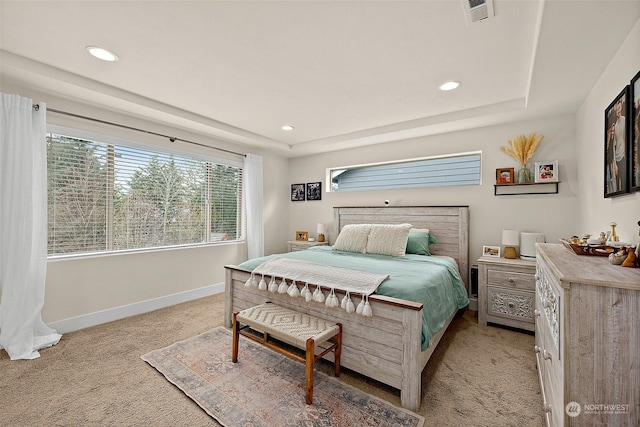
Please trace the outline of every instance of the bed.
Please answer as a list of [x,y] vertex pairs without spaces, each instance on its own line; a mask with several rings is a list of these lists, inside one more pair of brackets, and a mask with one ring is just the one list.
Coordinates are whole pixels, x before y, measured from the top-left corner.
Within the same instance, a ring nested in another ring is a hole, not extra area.
[[[462,304],[459,299],[456,305],[446,308],[446,315],[435,330],[425,332],[425,317],[430,316],[429,304],[381,294],[385,283],[368,299],[373,315],[368,317],[315,302],[308,303],[302,299],[245,286],[256,266],[261,264],[264,260],[250,260],[239,266],[226,266],[225,293],[225,326],[230,327],[233,312],[270,301],[289,308],[343,324],[343,335],[342,366],[400,390],[401,406],[417,411],[421,401],[421,373],[448,326]],[[419,206],[413,207],[334,207],[334,240],[345,226],[360,224],[400,224],[407,223],[418,229],[428,228],[438,243],[428,246],[435,263],[439,257],[452,259],[457,265],[462,286],[468,287],[468,247],[469,208],[465,206]],[[301,254],[294,253],[281,255],[309,259],[314,251],[308,250]],[[326,257],[332,248],[316,247],[315,251]],[[353,296],[353,303],[359,304],[361,297]],[[336,289],[337,296],[342,300],[344,293]],[[411,255],[406,255],[407,261],[411,262]]]

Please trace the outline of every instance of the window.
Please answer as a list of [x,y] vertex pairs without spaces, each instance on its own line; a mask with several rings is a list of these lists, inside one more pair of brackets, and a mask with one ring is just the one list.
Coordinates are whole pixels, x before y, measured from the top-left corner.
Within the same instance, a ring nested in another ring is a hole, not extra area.
[[332,168],[327,169],[328,188],[332,191],[355,191],[397,188],[408,188],[442,186],[479,185],[481,176],[481,152],[469,152],[442,156],[360,165]]
[[238,164],[139,148],[133,144],[104,142],[94,135],[68,136],[77,132],[47,133],[48,207],[48,255],[76,254],[163,247],[241,239],[241,204],[242,170]]

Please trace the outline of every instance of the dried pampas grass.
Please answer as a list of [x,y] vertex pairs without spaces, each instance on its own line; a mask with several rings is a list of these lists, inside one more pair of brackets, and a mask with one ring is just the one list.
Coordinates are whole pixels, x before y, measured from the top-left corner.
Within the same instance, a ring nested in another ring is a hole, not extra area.
[[501,146],[500,150],[516,160],[520,165],[525,166],[526,164],[533,156],[544,135],[536,135],[536,133],[531,133],[528,137],[524,135],[518,135],[513,139],[508,141],[510,148]]

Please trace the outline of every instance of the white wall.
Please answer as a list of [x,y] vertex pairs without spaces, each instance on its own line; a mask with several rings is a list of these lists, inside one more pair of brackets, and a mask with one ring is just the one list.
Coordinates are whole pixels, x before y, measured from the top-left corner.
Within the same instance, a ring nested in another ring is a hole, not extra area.
[[594,234],[609,230],[611,221],[618,223],[617,231],[623,241],[638,243],[638,221],[640,221],[640,192],[604,199],[603,194],[604,170],[604,111],[607,107],[640,69],[640,21],[638,21],[617,53],[583,103],[577,114],[577,137],[578,145],[577,156],[579,163],[578,177],[580,184],[578,196],[579,206],[577,217],[580,231]]
[[[575,116],[571,114],[530,121],[506,124],[421,138],[298,158],[290,160],[290,183],[322,181],[324,190],[325,168],[381,161],[412,158],[458,152],[482,150],[482,186],[469,186],[335,193],[324,192],[322,201],[290,202],[288,238],[292,240],[296,230],[306,230],[314,237],[317,222],[325,222],[333,229],[333,206],[382,206],[385,199],[389,199],[392,205],[470,205],[470,255],[471,265],[480,256],[482,245],[500,245],[502,228],[508,228],[524,231],[537,231],[544,232],[548,241],[557,242],[560,237],[570,236],[577,232],[575,221],[578,192],[575,151]],[[528,134],[532,132],[540,133],[545,135],[532,161],[559,160],[559,194],[539,195],[494,196],[495,169],[501,167],[518,167],[517,163],[499,150],[499,146],[506,146],[508,140],[519,134]],[[331,234],[330,241],[334,241],[336,236]]]

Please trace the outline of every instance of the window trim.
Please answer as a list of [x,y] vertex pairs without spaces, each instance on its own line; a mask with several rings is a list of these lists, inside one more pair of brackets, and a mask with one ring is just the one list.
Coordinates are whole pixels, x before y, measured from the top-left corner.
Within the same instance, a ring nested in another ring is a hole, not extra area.
[[47,261],[62,261],[78,259],[85,259],[127,255],[149,253],[165,251],[184,250],[209,247],[218,247],[228,245],[246,244],[246,239],[243,234],[241,239],[233,240],[184,244],[161,247],[156,247],[129,249],[94,252],[64,254],[50,255],[47,256]]

